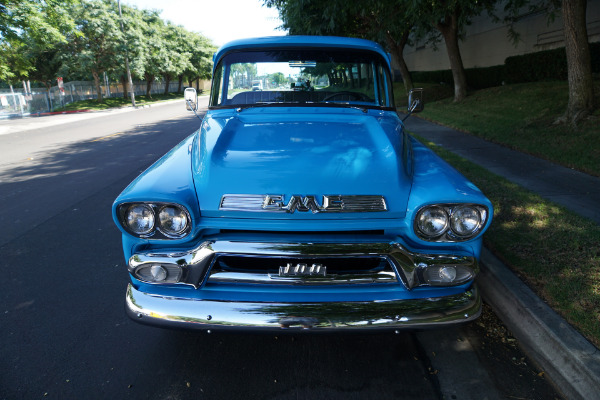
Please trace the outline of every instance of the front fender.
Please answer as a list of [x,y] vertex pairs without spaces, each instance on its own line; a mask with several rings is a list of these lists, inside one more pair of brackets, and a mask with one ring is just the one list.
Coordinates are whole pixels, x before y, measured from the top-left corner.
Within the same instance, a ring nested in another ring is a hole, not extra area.
[[125,235],[128,234],[122,227],[118,219],[117,212],[118,205],[127,202],[160,202],[177,203],[187,208],[192,219],[192,232],[189,237],[194,235],[200,216],[200,211],[196,195],[191,166],[192,153],[191,151],[197,132],[195,132],[162,157],[140,175],[128,186],[122,192],[115,201],[112,208],[113,220]]
[[[491,223],[493,212],[493,207],[491,202],[475,185],[424,145],[410,136],[414,157],[413,183],[407,209],[407,222],[412,223],[420,207],[432,204],[453,203],[470,203],[483,205],[488,208],[488,217],[486,225],[479,235],[464,244],[477,243],[480,248],[481,237]],[[427,242],[417,237],[412,229],[410,229],[412,239],[419,243],[425,243],[435,246],[435,242]]]

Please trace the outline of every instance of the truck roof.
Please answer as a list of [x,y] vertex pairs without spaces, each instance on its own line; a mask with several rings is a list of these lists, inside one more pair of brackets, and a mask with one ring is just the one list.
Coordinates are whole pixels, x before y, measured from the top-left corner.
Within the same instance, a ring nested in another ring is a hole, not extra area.
[[389,54],[385,52],[381,46],[375,42],[363,39],[345,37],[327,36],[309,36],[293,35],[291,36],[277,36],[254,38],[241,39],[228,42],[217,50],[213,57],[214,64],[216,65],[218,60],[230,51],[251,48],[255,49],[281,47],[300,47],[307,48],[311,47],[322,48],[326,47],[339,48],[349,48],[374,51],[380,54],[387,62],[390,67],[390,58]]

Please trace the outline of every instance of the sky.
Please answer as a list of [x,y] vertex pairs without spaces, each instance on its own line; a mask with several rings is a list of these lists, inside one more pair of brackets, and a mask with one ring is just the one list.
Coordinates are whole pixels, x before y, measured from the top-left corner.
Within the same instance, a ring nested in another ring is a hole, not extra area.
[[121,0],[123,4],[135,5],[138,9],[153,9],[162,10],[161,16],[163,20],[168,20],[178,25],[183,25],[187,30],[200,33],[211,39],[215,45],[220,46],[232,40],[253,37],[286,35],[285,31],[276,29],[281,25],[277,10],[265,7],[262,0]]

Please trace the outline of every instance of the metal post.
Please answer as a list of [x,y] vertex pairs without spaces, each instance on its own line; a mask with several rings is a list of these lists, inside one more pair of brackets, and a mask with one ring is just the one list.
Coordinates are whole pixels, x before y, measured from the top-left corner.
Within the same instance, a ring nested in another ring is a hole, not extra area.
[[[130,88],[130,95],[133,108],[134,107],[136,107],[135,100],[135,95],[133,91],[133,87],[131,75],[129,66],[127,46],[126,45],[125,56],[125,62],[127,75],[128,79],[128,83]],[[120,20],[121,29],[124,35],[124,29],[122,20],[121,5],[120,0],[118,0],[118,4]]]

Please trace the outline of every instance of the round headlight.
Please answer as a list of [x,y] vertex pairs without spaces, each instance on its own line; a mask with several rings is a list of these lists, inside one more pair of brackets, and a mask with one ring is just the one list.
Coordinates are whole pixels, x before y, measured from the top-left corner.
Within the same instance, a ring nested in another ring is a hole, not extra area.
[[163,232],[168,235],[179,235],[183,233],[188,226],[188,220],[187,213],[182,209],[178,207],[172,206],[165,206],[160,210],[159,215],[160,227]]
[[478,230],[482,222],[482,218],[480,212],[476,208],[468,206],[462,206],[453,211],[450,220],[451,228],[454,233],[459,236],[470,236]]
[[137,204],[129,207],[126,212],[126,224],[129,229],[136,234],[141,235],[148,234],[154,229],[155,219],[153,210],[149,205],[141,204]]
[[431,207],[428,207],[420,211],[416,221],[419,231],[424,235],[428,237],[437,237],[444,233],[448,225],[448,214],[442,207],[435,206]]

